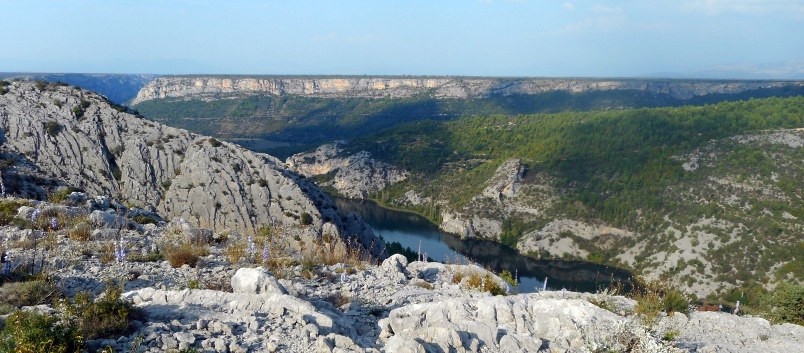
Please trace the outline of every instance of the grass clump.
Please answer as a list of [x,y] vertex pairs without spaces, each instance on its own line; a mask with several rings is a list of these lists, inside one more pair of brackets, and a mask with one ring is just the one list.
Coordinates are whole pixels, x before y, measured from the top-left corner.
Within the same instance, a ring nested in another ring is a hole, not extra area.
[[629,295],[633,299],[638,303],[634,308],[635,313],[639,318],[641,323],[650,330],[657,324],[660,317],[661,312],[665,312],[669,315],[676,313],[682,313],[687,314],[689,310],[689,301],[684,294],[676,289],[667,288],[656,281],[646,281],[637,279]]
[[60,295],[60,291],[50,282],[42,279],[34,279],[34,280],[19,282],[10,282],[4,283],[0,289],[0,305],[4,306],[7,308],[11,307],[32,306],[51,303]]
[[8,225],[12,224],[15,217],[16,217],[17,211],[21,206],[25,206],[30,205],[26,202],[18,201],[1,200],[0,203],[0,226]]
[[192,267],[196,266],[201,256],[205,256],[209,254],[209,250],[207,246],[194,244],[188,241],[175,245],[169,245],[165,247],[165,257],[172,267],[176,268],[181,267],[186,264]]
[[499,282],[491,272],[485,271],[483,273],[473,270],[456,270],[452,275],[452,284],[460,284],[464,289],[475,290],[483,292],[488,292],[494,295],[503,295],[507,294],[507,286],[504,284]]

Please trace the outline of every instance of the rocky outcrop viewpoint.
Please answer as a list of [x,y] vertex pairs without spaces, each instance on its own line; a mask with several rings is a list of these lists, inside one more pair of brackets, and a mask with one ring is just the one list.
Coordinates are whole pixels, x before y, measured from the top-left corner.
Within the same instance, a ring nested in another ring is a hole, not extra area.
[[156,212],[168,218],[181,217],[198,226],[215,230],[253,230],[265,224],[283,223],[310,225],[319,230],[328,222],[343,236],[358,236],[368,244],[375,238],[363,221],[353,217],[340,217],[330,199],[313,183],[285,169],[282,162],[271,156],[252,152],[233,144],[158,124],[131,114],[124,108],[111,104],[102,96],[72,86],[27,82],[13,82],[0,97],[0,152],[4,161],[3,180],[8,194],[42,199],[47,193],[63,187],[75,188],[93,195],[109,195],[120,203]]

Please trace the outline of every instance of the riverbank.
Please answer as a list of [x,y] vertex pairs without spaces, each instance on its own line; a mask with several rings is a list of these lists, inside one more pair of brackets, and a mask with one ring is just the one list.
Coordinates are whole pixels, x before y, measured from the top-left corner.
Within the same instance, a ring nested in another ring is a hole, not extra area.
[[476,239],[464,239],[442,232],[437,226],[418,214],[398,211],[384,207],[371,200],[353,200],[331,195],[340,212],[354,212],[362,216],[376,234],[380,235],[388,242],[398,242],[403,246],[418,252],[421,246],[421,253],[441,262],[471,261],[499,273],[505,270],[519,277],[521,292],[534,292],[543,288],[545,277],[550,288],[559,290],[563,288],[584,292],[593,292],[606,287],[629,281],[632,275],[629,271],[587,262],[566,260],[540,260],[522,255],[514,249],[492,241]]

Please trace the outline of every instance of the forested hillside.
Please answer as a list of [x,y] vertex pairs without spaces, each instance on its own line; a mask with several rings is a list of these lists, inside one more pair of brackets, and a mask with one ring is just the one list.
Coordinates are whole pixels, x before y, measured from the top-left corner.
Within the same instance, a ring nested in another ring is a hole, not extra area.
[[[757,89],[728,94],[708,94],[685,99],[677,98],[669,94],[638,90],[589,91],[577,93],[559,90],[533,94],[494,95],[478,98],[437,98],[428,93],[399,98],[342,97],[338,98],[314,97],[290,94],[281,95],[219,94],[213,97],[203,96],[172,97],[147,100],[133,106],[144,116],[166,124],[222,138],[254,138],[298,144],[318,144],[340,139],[350,139],[411,121],[428,120],[448,120],[471,116],[532,114],[571,111],[616,110],[636,108],[711,104],[728,100],[743,100],[751,98],[798,96],[804,94],[804,85],[791,84],[780,87]],[[268,151],[277,154],[283,151]]]
[[[804,97],[760,99],[695,107],[688,107],[506,116],[471,117],[447,122],[425,121],[411,123],[355,140],[345,146],[346,152],[369,151],[373,157],[411,171],[411,178],[371,196],[388,205],[416,210],[443,225],[465,219],[470,228],[465,235],[495,238],[535,257],[571,257],[624,266],[686,284],[699,293],[717,289],[754,288],[788,276],[800,280],[804,277],[804,242],[801,238],[802,231],[804,176]],[[511,195],[490,195],[487,191],[510,160],[523,167]],[[479,222],[498,222],[499,232],[480,232]],[[705,288],[707,283],[723,283],[723,288]],[[411,192],[420,200],[412,203]]]

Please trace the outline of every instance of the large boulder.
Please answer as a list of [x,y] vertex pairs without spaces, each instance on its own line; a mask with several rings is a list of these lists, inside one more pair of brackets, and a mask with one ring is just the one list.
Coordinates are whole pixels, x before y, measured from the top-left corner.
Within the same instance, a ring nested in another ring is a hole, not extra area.
[[399,273],[405,273],[408,262],[406,257],[400,254],[395,254],[383,261],[381,266],[384,270],[388,272]]
[[275,294],[279,295],[283,294],[287,294],[287,290],[269,273],[262,267],[256,268],[240,268],[231,279],[231,285],[234,293],[259,294]]

